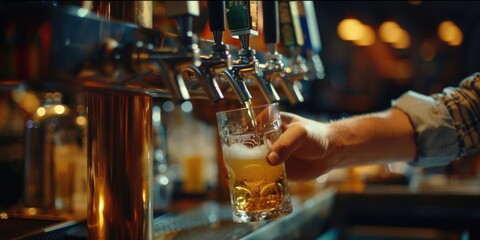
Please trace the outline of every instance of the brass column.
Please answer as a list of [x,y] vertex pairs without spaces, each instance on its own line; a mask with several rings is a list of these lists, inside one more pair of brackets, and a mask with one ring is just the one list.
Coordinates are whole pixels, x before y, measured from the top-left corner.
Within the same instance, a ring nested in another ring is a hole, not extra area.
[[88,119],[89,123],[88,138],[88,173],[89,187],[88,218],[89,239],[152,239],[153,216],[151,191],[152,181],[152,121],[152,97],[145,95],[137,95],[129,93],[112,91],[107,93],[90,93],[88,97]]

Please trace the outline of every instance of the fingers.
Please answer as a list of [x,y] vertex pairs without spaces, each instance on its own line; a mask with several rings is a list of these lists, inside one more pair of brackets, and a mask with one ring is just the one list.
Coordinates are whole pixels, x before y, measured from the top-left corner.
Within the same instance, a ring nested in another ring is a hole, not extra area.
[[272,146],[267,156],[267,161],[272,165],[277,165],[287,160],[293,152],[294,152],[301,148],[303,144],[306,133],[304,128],[300,126],[292,126],[286,130]]

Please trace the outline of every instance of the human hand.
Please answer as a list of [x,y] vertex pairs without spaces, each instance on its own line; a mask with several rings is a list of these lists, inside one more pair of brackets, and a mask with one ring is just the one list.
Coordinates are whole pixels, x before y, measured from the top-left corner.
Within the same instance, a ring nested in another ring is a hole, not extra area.
[[285,162],[287,175],[290,180],[308,180],[319,176],[327,172],[332,168],[332,164],[329,160],[327,153],[329,142],[328,137],[327,124],[307,119],[291,113],[281,112],[283,134],[279,138],[272,146],[267,156],[268,162],[272,165],[277,165]]

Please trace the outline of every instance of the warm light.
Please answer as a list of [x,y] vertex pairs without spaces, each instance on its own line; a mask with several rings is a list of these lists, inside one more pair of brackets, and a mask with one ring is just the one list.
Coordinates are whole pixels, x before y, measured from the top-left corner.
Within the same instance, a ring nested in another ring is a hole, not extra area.
[[44,116],[46,112],[46,109],[43,107],[39,107],[41,108],[38,108],[36,112],[38,114],[36,115],[43,116]]
[[402,29],[396,22],[392,21],[386,21],[380,25],[379,29],[379,33],[380,37],[384,42],[391,43],[399,42],[401,40],[402,36]]
[[0,219],[4,220],[9,218],[8,214],[5,212],[0,212]]
[[36,215],[37,213],[37,209],[33,208],[28,208],[27,211],[28,214],[31,215]]
[[448,21],[444,21],[439,25],[438,30],[438,35],[440,39],[450,45],[454,46],[458,46],[462,43],[463,39],[463,34],[461,30],[454,22],[447,20]]
[[393,47],[397,48],[398,49],[405,49],[409,47],[411,42],[409,34],[404,29],[400,29],[400,39],[397,41],[392,43]]
[[98,209],[100,218],[99,220],[99,224],[101,228],[104,224],[104,208],[105,204],[103,196],[100,196],[98,204]]
[[85,125],[87,121],[86,122],[86,117],[84,116],[77,116],[75,122],[76,120],[76,124],[81,126]]
[[59,114],[63,114],[65,111],[65,107],[62,105],[56,105],[54,108],[55,113]]
[[337,28],[337,32],[341,39],[348,41],[356,41],[361,39],[364,33],[364,26],[359,20],[351,18],[348,18],[343,20],[339,23]]
[[354,45],[355,44],[359,46],[372,46],[375,41],[375,33],[373,29],[369,26],[367,25],[363,25],[363,33],[360,39],[354,41]]

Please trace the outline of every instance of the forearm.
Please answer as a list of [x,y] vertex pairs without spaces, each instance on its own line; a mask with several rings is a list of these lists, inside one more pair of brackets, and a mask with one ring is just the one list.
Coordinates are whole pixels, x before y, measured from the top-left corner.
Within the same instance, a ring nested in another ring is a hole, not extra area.
[[411,161],[415,159],[417,149],[416,148],[414,132],[413,128],[407,115],[395,107],[386,111],[378,113],[359,116],[335,121],[329,124],[329,129],[328,133],[329,145],[326,157],[330,157],[334,168],[354,166],[357,165],[378,164],[396,161]]

